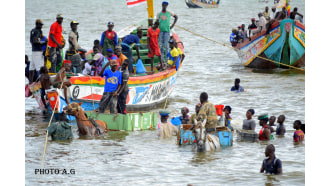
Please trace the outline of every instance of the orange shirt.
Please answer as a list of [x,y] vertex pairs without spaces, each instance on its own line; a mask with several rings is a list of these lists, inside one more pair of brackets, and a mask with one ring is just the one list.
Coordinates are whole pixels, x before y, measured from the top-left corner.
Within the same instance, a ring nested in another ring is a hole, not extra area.
[[147,37],[149,37],[149,42],[150,48],[156,48],[160,47],[158,45],[158,38],[160,31],[160,29],[158,28],[155,30],[154,31],[152,27],[150,27],[147,32]]
[[59,25],[57,21],[53,23],[50,28],[49,37],[48,46],[53,47],[57,47],[57,44],[51,40],[50,34],[53,34],[56,41],[60,44],[61,44],[62,30],[62,25]]
[[123,62],[123,61],[128,58],[123,54],[121,54],[118,58],[120,65],[121,67]]

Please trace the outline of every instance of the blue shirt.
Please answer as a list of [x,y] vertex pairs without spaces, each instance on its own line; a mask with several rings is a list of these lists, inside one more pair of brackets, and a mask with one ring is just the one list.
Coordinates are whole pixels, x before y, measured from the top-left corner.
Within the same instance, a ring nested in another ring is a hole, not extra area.
[[140,39],[137,35],[131,34],[129,35],[127,35],[122,42],[122,46],[123,50],[125,48],[127,49],[129,45],[134,44],[132,43],[136,43],[137,46],[139,46]]
[[117,90],[118,86],[118,84],[122,84],[122,73],[118,71],[114,72],[113,73],[110,69],[106,69],[101,77],[105,76],[105,81],[104,92],[113,92]]
[[237,42],[236,35],[235,33],[231,33],[230,38],[230,42]]
[[234,85],[231,89],[231,91],[244,92],[243,86],[242,88],[240,85],[238,90],[236,90],[235,87]]

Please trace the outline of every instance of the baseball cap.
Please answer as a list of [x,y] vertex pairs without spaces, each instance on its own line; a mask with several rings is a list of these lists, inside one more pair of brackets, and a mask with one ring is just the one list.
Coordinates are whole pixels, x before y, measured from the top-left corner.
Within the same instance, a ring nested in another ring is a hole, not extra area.
[[56,18],[63,18],[63,15],[61,14],[57,14]]
[[37,19],[36,21],[36,25],[37,23],[43,25],[42,21],[40,20],[42,19]]
[[93,60],[97,61],[98,60],[99,60],[101,56],[99,55],[101,54],[95,54],[95,57],[94,55]]
[[74,24],[78,25],[79,23],[77,21],[73,21],[70,23],[70,27],[71,26]]
[[108,21],[108,25],[114,25],[114,23],[110,21],[109,23]]

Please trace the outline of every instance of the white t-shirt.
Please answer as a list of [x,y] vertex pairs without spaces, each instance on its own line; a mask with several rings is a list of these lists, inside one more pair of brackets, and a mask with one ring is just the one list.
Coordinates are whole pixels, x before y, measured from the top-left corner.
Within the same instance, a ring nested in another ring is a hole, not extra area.
[[[262,29],[263,31],[266,27],[266,20],[264,16],[261,16],[259,19],[258,27],[262,27]],[[258,28],[258,30],[261,30],[261,28]]]
[[83,74],[86,75],[90,75],[91,74],[91,70],[92,66],[87,62],[85,64],[85,69],[84,67]]

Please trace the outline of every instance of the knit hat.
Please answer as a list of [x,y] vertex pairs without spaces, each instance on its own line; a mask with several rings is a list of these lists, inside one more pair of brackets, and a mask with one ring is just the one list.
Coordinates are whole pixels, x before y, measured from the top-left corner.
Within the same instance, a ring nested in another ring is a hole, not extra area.
[[264,114],[262,114],[258,116],[258,120],[261,120],[268,119],[268,114],[266,113]]

